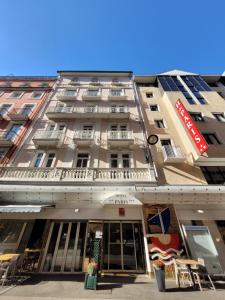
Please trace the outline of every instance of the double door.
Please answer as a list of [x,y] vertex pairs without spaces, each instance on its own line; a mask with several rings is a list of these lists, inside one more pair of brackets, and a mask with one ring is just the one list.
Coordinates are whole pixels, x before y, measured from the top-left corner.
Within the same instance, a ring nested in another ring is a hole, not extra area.
[[103,232],[103,269],[113,271],[121,271],[144,272],[145,267],[144,262],[143,236],[142,229],[142,224],[137,222],[108,222],[104,223]]
[[44,252],[41,265],[41,271],[46,272],[55,273],[53,272],[68,273],[82,271],[83,260],[85,243],[86,231],[86,222],[63,222],[57,221],[51,223],[47,241]]

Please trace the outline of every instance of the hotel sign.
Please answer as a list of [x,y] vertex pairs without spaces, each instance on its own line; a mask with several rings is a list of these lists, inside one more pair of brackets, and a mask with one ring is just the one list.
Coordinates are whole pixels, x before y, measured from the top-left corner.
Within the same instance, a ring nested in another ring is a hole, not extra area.
[[103,201],[103,204],[106,205],[106,204],[109,205],[142,205],[142,204],[139,200],[132,196],[127,194],[116,194],[114,195],[109,197]]
[[208,149],[208,145],[205,140],[204,138],[195,125],[190,115],[180,100],[181,99],[178,99],[175,105],[178,113],[186,128],[187,129],[200,153],[203,154]]

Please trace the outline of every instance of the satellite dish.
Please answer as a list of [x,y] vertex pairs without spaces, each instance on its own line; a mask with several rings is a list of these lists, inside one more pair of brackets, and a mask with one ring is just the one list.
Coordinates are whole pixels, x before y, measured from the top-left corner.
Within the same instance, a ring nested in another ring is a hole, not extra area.
[[157,135],[151,135],[147,138],[147,142],[151,145],[155,145],[158,141],[159,139]]

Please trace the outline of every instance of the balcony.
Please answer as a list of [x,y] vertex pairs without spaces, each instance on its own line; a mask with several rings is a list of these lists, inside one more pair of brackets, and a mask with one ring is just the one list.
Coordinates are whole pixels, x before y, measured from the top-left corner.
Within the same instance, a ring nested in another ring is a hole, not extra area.
[[57,99],[61,101],[72,101],[77,100],[77,95],[78,97],[77,90],[66,90],[68,91],[64,91],[64,92],[57,95]]
[[130,116],[130,114],[127,107],[119,108],[121,107],[114,108],[110,107],[88,106],[75,107],[69,106],[62,107],[58,106],[54,106],[56,107],[50,107],[46,113],[47,117],[52,120],[69,119],[73,118],[77,119],[100,118],[123,119],[128,119]]
[[83,131],[79,131],[75,132],[73,139],[75,144],[78,146],[90,146],[90,147],[94,145],[95,143],[94,135],[94,131],[92,130],[81,130]]
[[17,136],[16,133],[10,132],[5,130],[1,130],[3,131],[0,131],[0,146],[11,146],[15,143],[13,142],[16,136]]
[[62,131],[58,131],[42,130],[38,130],[32,139],[36,147],[40,147],[44,146],[49,147],[56,147],[56,148],[61,146],[63,142],[64,138],[64,132]]
[[25,185],[29,182],[37,182],[41,183],[52,182],[59,184],[69,183],[73,184],[80,183],[90,184],[91,183],[100,183],[111,184],[114,182],[119,184],[123,183],[128,183],[142,182],[155,184],[155,178],[153,169],[147,168],[127,168],[121,169],[105,168],[99,169],[87,168],[38,168],[16,167],[3,167],[0,171],[0,182],[24,182]]
[[170,145],[165,145],[167,146],[162,146],[162,151],[164,159],[164,162],[177,163],[186,161],[185,160],[185,156],[180,148],[181,147],[177,147]]
[[32,113],[33,106],[32,108],[28,107],[30,108],[23,107],[25,108],[17,108],[11,109],[8,113],[8,118],[13,121],[25,121],[29,120]]
[[85,100],[101,100],[102,98],[101,93],[98,91],[94,91],[90,90],[88,91],[82,95],[82,99]]
[[127,100],[127,96],[121,92],[115,90],[115,91],[112,90],[109,95],[108,98],[110,100]]
[[108,134],[108,145],[111,147],[129,147],[133,145],[134,143],[134,141],[133,132],[129,131],[109,131]]

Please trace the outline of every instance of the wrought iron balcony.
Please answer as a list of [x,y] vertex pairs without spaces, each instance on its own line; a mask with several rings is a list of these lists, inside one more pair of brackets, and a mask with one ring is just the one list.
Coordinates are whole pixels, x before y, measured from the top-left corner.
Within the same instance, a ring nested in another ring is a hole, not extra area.
[[88,91],[82,95],[82,99],[85,100],[101,100],[102,98],[101,92],[100,91],[90,90]]
[[58,100],[63,101],[70,101],[70,100],[72,101],[77,99],[78,93],[77,95],[77,90],[67,90],[63,92],[58,94],[57,97]]
[[91,168],[38,168],[16,167],[4,167],[0,169],[0,182],[23,182],[23,180],[25,185],[29,182],[53,182],[62,184],[68,182],[74,185],[81,182],[86,183],[107,183],[109,184],[113,182],[118,183],[130,183],[136,182],[155,183],[155,178],[153,168],[123,168],[119,169],[113,168],[101,168],[97,169]]

